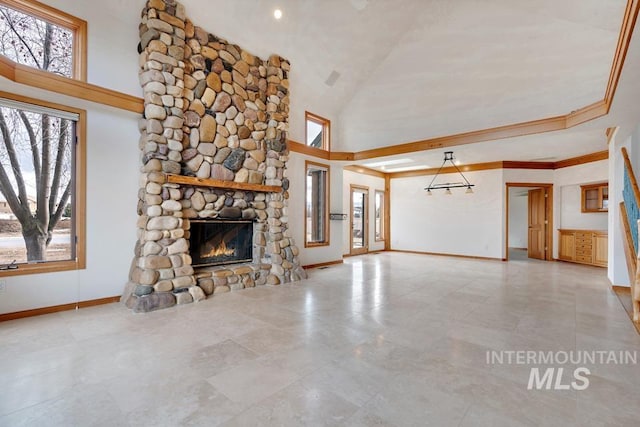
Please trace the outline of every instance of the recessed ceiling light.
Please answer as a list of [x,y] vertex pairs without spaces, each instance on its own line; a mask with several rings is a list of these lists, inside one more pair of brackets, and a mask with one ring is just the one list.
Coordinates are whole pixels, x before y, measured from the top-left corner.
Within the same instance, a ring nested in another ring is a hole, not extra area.
[[411,163],[413,162],[413,160],[408,158],[402,158],[400,159],[395,159],[364,164],[363,166],[369,167],[373,168],[382,166],[386,166],[402,164]]
[[390,173],[399,172],[412,171],[417,170],[430,169],[429,165],[415,165],[415,166],[395,167],[397,168],[386,169],[386,171],[384,172]]
[[273,14],[275,19],[277,20],[281,19],[283,14],[281,10],[280,9],[276,9]]

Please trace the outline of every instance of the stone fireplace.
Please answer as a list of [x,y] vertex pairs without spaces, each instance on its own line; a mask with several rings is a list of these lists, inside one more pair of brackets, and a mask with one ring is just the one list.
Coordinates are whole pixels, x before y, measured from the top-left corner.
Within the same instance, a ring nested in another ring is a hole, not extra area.
[[263,60],[193,24],[187,17],[184,7],[174,0],[149,0],[142,12],[140,28],[140,82],[143,89],[145,109],[140,124],[141,173],[138,206],[138,238],[123,301],[136,312],[145,312],[204,299],[214,294],[266,284],[275,285],[304,278],[305,274],[298,261],[298,250],[288,228],[288,213],[287,138],[289,107],[289,61],[275,55]]

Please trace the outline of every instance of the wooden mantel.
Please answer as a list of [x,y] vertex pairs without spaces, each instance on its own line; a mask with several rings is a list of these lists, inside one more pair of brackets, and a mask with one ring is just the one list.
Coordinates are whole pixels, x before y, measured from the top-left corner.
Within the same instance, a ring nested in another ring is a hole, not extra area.
[[227,189],[246,191],[252,191],[270,193],[277,193],[282,191],[282,187],[258,184],[245,183],[212,179],[208,179],[172,174],[167,174],[167,182],[171,183],[204,187]]

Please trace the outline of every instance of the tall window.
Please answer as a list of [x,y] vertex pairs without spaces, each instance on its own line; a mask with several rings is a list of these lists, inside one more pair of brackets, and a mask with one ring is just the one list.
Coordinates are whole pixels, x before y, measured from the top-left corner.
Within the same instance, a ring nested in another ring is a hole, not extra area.
[[0,0],[0,53],[15,62],[66,77],[82,80],[86,80],[86,56],[83,51],[86,44],[86,22],[70,15],[33,0]]
[[[28,274],[84,268],[84,160],[83,144],[85,115],[84,111],[21,96],[0,92],[0,275]],[[35,0],[0,0],[0,54],[16,63],[63,77],[86,80],[86,22]]]
[[385,202],[384,199],[384,195],[385,195],[383,191],[376,190],[375,193],[375,241],[384,241],[385,237],[384,236],[384,206]]
[[329,244],[329,206],[328,202],[329,194],[329,166],[307,161],[306,166],[305,228],[305,246],[320,246]]
[[325,150],[329,150],[330,144],[330,122],[329,120],[305,111],[306,138],[305,136],[306,145]]
[[76,183],[79,168],[80,144],[76,144],[76,134],[84,115],[81,111],[41,102],[0,92],[0,199],[0,274],[7,273],[15,274],[83,268],[83,251],[78,250],[84,222],[78,220],[78,209],[82,205]]

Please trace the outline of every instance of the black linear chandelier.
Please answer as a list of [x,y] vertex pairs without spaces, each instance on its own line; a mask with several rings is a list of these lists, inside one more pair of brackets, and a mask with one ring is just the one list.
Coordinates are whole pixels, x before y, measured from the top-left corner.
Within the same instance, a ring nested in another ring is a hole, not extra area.
[[[428,186],[424,188],[427,192],[428,197],[432,195],[432,190],[437,190],[444,189],[446,195],[452,195],[451,188],[466,188],[465,193],[472,194],[474,185],[469,182],[454,162],[453,151],[446,151],[444,154],[444,160],[437,172]],[[435,181],[447,162],[448,160],[451,164],[460,175],[465,182],[462,182],[434,184]]]

